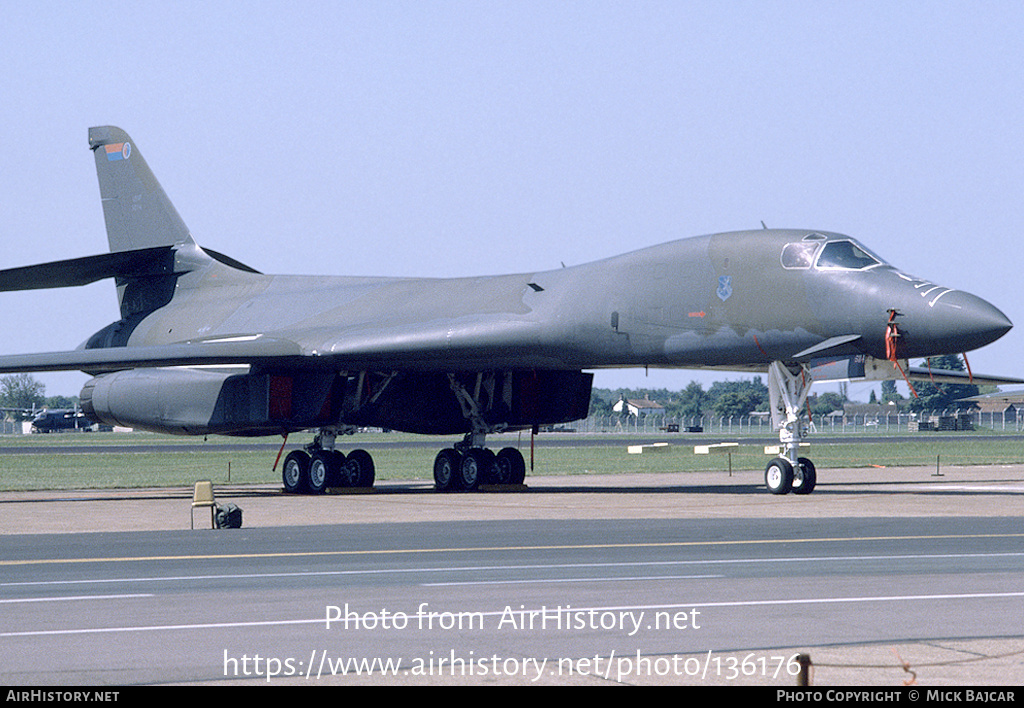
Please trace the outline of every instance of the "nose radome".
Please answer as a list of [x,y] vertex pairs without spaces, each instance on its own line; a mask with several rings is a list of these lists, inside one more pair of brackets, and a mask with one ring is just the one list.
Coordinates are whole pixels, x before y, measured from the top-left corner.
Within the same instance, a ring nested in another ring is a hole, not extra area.
[[[979,297],[963,291],[954,290],[946,293],[931,303],[925,303],[919,314],[922,320],[916,327],[936,346],[947,351],[943,353],[964,352],[979,348],[997,340],[1009,331],[1013,325],[1007,316],[990,303]],[[925,343],[916,341],[919,346]]]

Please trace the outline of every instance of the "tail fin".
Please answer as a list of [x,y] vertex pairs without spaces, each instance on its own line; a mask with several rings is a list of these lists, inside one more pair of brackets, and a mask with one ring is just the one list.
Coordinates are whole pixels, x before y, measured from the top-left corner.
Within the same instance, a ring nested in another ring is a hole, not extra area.
[[96,333],[86,344],[86,348],[124,346],[135,327],[152,312],[170,303],[178,289],[199,287],[210,272],[220,282],[230,275],[257,271],[217,252],[199,247],[130,138],[122,129],[108,126],[90,128],[89,141],[94,153],[110,249],[110,253],[0,270],[0,292],[35,289],[79,286],[109,278],[115,278],[122,319]]
[[109,244],[111,253],[163,246],[171,246],[193,242],[190,232],[128,134],[119,127],[107,126],[89,128],[89,144],[94,154]]

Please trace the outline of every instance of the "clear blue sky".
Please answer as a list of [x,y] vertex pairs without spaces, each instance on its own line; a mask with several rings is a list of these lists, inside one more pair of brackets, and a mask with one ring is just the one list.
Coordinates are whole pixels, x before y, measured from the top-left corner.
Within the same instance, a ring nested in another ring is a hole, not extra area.
[[[558,268],[690,235],[769,226],[832,230],[852,235],[907,272],[980,295],[1003,309],[1019,328],[970,359],[975,371],[1024,376],[1024,312],[1019,285],[1024,262],[1020,233],[1024,228],[1024,3],[1018,2],[383,2],[0,2],[5,30],[0,49],[0,127],[7,147],[0,171],[3,218],[2,268],[103,252],[107,245],[86,128],[116,124],[130,132],[199,242],[269,273],[458,276]],[[0,294],[0,351],[12,353],[71,349],[118,316],[113,286],[105,282],[78,289]],[[685,386],[697,373],[600,373],[595,385]],[[41,375],[49,394],[78,394],[84,374]]]

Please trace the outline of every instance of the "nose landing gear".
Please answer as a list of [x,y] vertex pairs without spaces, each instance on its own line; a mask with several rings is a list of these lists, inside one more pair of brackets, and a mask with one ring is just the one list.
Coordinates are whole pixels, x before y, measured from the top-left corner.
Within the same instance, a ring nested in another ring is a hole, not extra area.
[[816,484],[816,469],[813,463],[807,458],[799,458],[795,466],[787,459],[783,457],[776,457],[769,462],[765,471],[765,483],[768,489],[772,494],[783,495],[791,492],[800,495],[811,494]]
[[802,495],[810,494],[816,486],[816,468],[808,458],[798,457],[799,445],[808,435],[807,423],[799,416],[813,382],[808,367],[802,366],[794,372],[789,369],[781,362],[776,361],[771,364],[768,372],[772,422],[779,430],[782,455],[771,460],[765,470],[765,484],[771,494],[782,495],[792,493]]

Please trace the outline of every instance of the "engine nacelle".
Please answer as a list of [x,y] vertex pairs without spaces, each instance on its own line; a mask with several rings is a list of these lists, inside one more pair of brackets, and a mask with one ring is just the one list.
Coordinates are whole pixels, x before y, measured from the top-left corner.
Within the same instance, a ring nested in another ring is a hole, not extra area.
[[263,373],[239,373],[187,368],[129,369],[98,376],[85,383],[80,395],[82,409],[91,419],[108,424],[173,434],[269,435],[306,429],[329,422],[330,412],[329,397],[334,374],[311,372],[300,375]]
[[[435,372],[407,372],[399,374],[358,374],[312,370],[238,373],[194,368],[154,368],[127,370],[100,375],[87,382],[80,395],[82,410],[92,419],[102,423],[166,433],[189,435],[217,434],[246,436],[271,435],[333,425],[386,428],[424,434],[456,434],[474,431],[474,424],[449,375]],[[457,386],[475,398],[476,417],[492,429],[521,429],[536,425],[556,424],[587,417],[593,375],[576,371],[512,371],[457,374]]]

